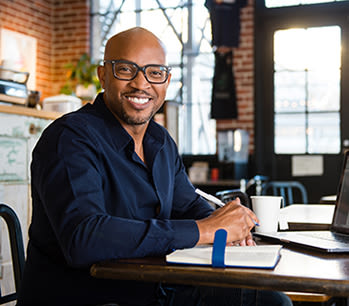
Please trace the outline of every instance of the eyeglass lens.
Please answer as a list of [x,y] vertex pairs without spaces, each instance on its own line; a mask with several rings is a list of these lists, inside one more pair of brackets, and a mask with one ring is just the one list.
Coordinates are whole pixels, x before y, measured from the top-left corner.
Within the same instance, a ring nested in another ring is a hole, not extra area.
[[139,69],[144,71],[146,77],[149,82],[157,83],[161,83],[165,81],[167,81],[166,80],[168,76],[168,71],[167,67],[159,65],[148,65],[143,68],[144,69],[140,68],[134,64],[130,63],[118,62],[114,62],[114,74],[119,78],[125,80],[129,80],[133,79],[136,75]]

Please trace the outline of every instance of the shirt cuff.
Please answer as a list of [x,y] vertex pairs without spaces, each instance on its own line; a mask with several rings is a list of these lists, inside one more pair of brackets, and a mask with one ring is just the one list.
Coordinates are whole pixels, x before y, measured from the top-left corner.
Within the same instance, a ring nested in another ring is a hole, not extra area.
[[174,232],[173,243],[173,248],[175,249],[190,248],[195,246],[199,239],[199,230],[195,220],[171,220],[173,227]]

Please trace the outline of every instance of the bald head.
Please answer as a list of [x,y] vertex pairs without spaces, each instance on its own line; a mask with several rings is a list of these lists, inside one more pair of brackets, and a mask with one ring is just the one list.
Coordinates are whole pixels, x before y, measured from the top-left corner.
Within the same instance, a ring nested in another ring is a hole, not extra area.
[[161,58],[165,61],[166,54],[163,44],[158,37],[151,32],[141,27],[135,27],[119,33],[110,38],[107,43],[105,49],[104,60],[123,59],[127,59],[124,54],[128,54],[131,49],[139,48],[146,49],[144,48],[153,49],[157,49]]

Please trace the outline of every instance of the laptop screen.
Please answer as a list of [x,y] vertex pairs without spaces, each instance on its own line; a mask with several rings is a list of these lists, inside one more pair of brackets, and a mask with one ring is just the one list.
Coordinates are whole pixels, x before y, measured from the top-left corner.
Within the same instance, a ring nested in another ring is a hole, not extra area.
[[349,150],[345,154],[344,164],[337,195],[336,207],[332,224],[332,230],[340,232],[349,233]]

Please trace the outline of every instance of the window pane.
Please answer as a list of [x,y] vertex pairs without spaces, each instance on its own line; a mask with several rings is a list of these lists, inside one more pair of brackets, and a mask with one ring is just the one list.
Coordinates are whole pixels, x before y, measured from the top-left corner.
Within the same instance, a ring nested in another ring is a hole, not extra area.
[[326,70],[322,71],[310,72],[308,74],[308,111],[340,111],[340,70]]
[[286,30],[280,30],[275,32],[274,37],[274,63],[275,71],[284,70],[290,70],[297,71],[306,69],[306,57],[305,57],[307,45],[306,29],[288,29]]
[[340,130],[339,126],[340,120],[338,113],[319,113],[317,114],[309,114],[308,126],[308,138],[309,142],[308,147],[308,153],[327,153],[338,154],[340,151]]
[[289,29],[276,31],[274,35],[274,61],[275,71],[283,70],[287,69],[292,70],[313,70],[321,68],[322,69],[329,69],[340,68],[341,64],[341,58],[340,54],[341,50],[341,29],[337,26],[331,26],[327,27],[322,27],[303,29]]
[[181,103],[180,95],[180,91],[182,86],[181,77],[181,69],[178,67],[172,67],[171,74],[171,80],[170,85],[168,88],[166,96],[166,100],[169,100]]
[[305,4],[306,4],[327,3],[332,2],[349,1],[347,0],[265,0],[265,3],[266,7],[270,8],[277,7],[282,7],[298,5]]
[[265,0],[265,3],[266,7],[270,8],[275,7],[280,7],[287,6],[298,5],[300,2],[300,0]]
[[327,27],[323,27],[309,28],[304,32],[306,44],[305,47],[306,68],[309,70],[326,69],[331,69],[340,68],[341,64],[341,30],[339,26],[331,26]]
[[[215,134],[215,120],[210,119],[210,104],[192,104],[192,125],[194,136],[192,140],[192,154],[199,154],[203,152],[216,152],[216,142],[212,139],[207,139],[208,135]],[[202,121],[206,121],[206,124],[203,124]]]
[[283,72],[275,72],[274,78],[275,80],[275,112],[305,112],[305,102],[306,98],[305,93],[306,82],[305,72],[297,72],[285,71]]
[[306,153],[306,127],[305,114],[275,114],[274,123],[275,124],[274,131],[275,139],[274,145],[274,149],[275,153],[279,154],[296,153]]

